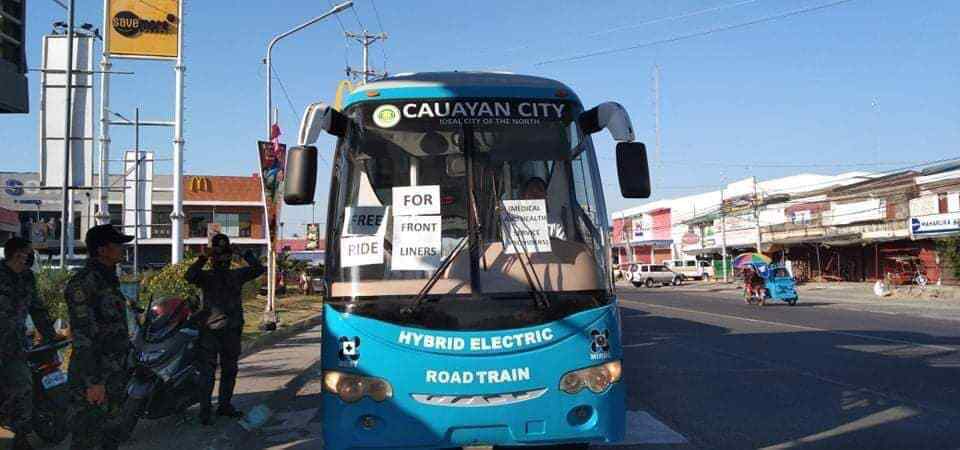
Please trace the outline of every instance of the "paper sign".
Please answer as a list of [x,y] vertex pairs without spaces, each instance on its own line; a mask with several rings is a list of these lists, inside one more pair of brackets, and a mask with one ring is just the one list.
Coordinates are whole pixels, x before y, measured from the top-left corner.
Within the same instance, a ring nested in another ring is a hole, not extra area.
[[441,216],[398,216],[394,218],[392,257],[391,270],[434,270],[439,267],[441,259]]
[[389,215],[388,207],[364,206],[362,207],[345,207],[345,213],[344,236],[373,235],[384,235]]
[[372,236],[364,236],[342,237],[340,242],[341,260],[341,267],[348,267],[383,264],[384,259],[383,242],[384,240],[382,235],[376,235]]
[[546,207],[544,199],[534,200],[503,200],[505,210],[501,217],[503,243],[506,254],[514,254],[523,252],[532,253],[540,253],[551,252],[551,246]]
[[439,185],[433,185],[430,186],[393,187],[392,196],[394,216],[435,215],[440,214],[440,192]]

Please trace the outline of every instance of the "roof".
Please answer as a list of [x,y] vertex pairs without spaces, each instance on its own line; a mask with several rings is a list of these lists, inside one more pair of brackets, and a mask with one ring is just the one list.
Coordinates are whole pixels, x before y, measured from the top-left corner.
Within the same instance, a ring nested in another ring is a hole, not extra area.
[[[575,93],[566,85],[558,81],[541,77],[500,72],[491,72],[455,71],[453,72],[428,72],[400,74],[362,85],[353,90],[344,103],[344,108],[359,101],[410,98],[483,97],[551,98],[565,98],[580,102]],[[377,90],[380,94],[374,98],[368,98],[366,92]],[[567,97],[556,96],[558,91],[564,91]]]
[[184,197],[184,201],[234,201],[257,202],[262,201],[262,189],[259,177],[255,176],[225,176],[203,175],[185,175],[182,180]]

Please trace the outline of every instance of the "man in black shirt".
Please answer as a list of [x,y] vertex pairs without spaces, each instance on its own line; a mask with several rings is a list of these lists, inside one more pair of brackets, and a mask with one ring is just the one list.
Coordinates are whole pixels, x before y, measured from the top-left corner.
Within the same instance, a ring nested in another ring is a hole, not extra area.
[[[203,310],[210,314],[201,330],[200,345],[206,363],[201,365],[205,382],[205,395],[201,401],[201,423],[208,425],[212,423],[211,412],[211,400],[218,357],[221,370],[217,415],[240,418],[243,414],[231,404],[238,368],[242,330],[244,322],[241,293],[243,284],[255,279],[264,273],[265,269],[249,249],[242,255],[249,267],[232,269],[230,265],[235,252],[226,235],[217,234],[212,237],[204,253],[191,265],[185,276],[186,280],[200,288],[203,295]],[[204,264],[212,259],[212,270],[203,270]]]

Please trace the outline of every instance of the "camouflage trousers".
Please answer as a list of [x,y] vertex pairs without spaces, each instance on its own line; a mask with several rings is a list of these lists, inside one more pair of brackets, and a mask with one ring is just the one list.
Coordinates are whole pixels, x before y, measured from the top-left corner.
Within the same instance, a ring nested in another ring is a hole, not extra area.
[[108,376],[105,383],[106,397],[106,403],[99,405],[93,405],[87,401],[85,388],[80,386],[71,386],[71,409],[70,420],[72,432],[71,450],[101,449],[116,449],[119,445],[121,437],[113,428],[119,421],[126,396],[126,387],[128,379],[128,373],[120,372]]
[[25,361],[21,360],[6,360],[0,367],[0,391],[5,399],[5,405],[10,405],[10,409],[3,414],[10,414],[11,420],[10,425],[13,432],[17,434],[27,434],[32,431],[33,401],[32,375]]

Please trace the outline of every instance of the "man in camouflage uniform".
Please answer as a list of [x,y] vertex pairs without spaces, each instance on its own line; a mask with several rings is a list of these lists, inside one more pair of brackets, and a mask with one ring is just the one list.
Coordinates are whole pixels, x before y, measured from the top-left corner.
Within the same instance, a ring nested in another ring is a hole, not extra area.
[[117,449],[120,436],[109,427],[118,421],[124,399],[128,375],[126,364],[130,343],[126,317],[126,300],[119,288],[116,266],[123,258],[123,244],[134,238],[118,233],[111,225],[99,225],[88,230],[85,239],[89,255],[86,266],[75,273],[68,283],[65,292],[74,342],[69,372],[69,380],[73,405],[72,424],[73,432],[71,449]]
[[[200,344],[203,361],[201,369],[204,380],[204,391],[201,401],[200,420],[203,425],[212,425],[211,402],[216,368],[219,359],[220,371],[220,382],[217,415],[236,418],[244,415],[231,404],[238,370],[238,361],[241,349],[241,339],[244,322],[241,289],[245,283],[255,279],[264,273],[265,269],[251,251],[247,250],[243,255],[248,267],[231,269],[231,261],[236,252],[226,235],[219,233],[211,237],[210,244],[205,251],[190,267],[185,275],[187,281],[201,288],[203,296],[203,305],[208,317],[200,332]],[[201,270],[211,258],[213,270]]]
[[55,332],[45,306],[39,299],[34,276],[30,269],[33,258],[33,250],[29,241],[16,237],[8,240],[4,246],[5,259],[0,264],[0,390],[2,397],[9,400],[12,430],[15,434],[13,445],[14,450],[31,449],[27,437],[32,430],[31,421],[33,414],[33,385],[31,372],[27,365],[25,353],[29,343],[26,337],[26,317],[29,312],[37,329],[46,341],[55,339]]

